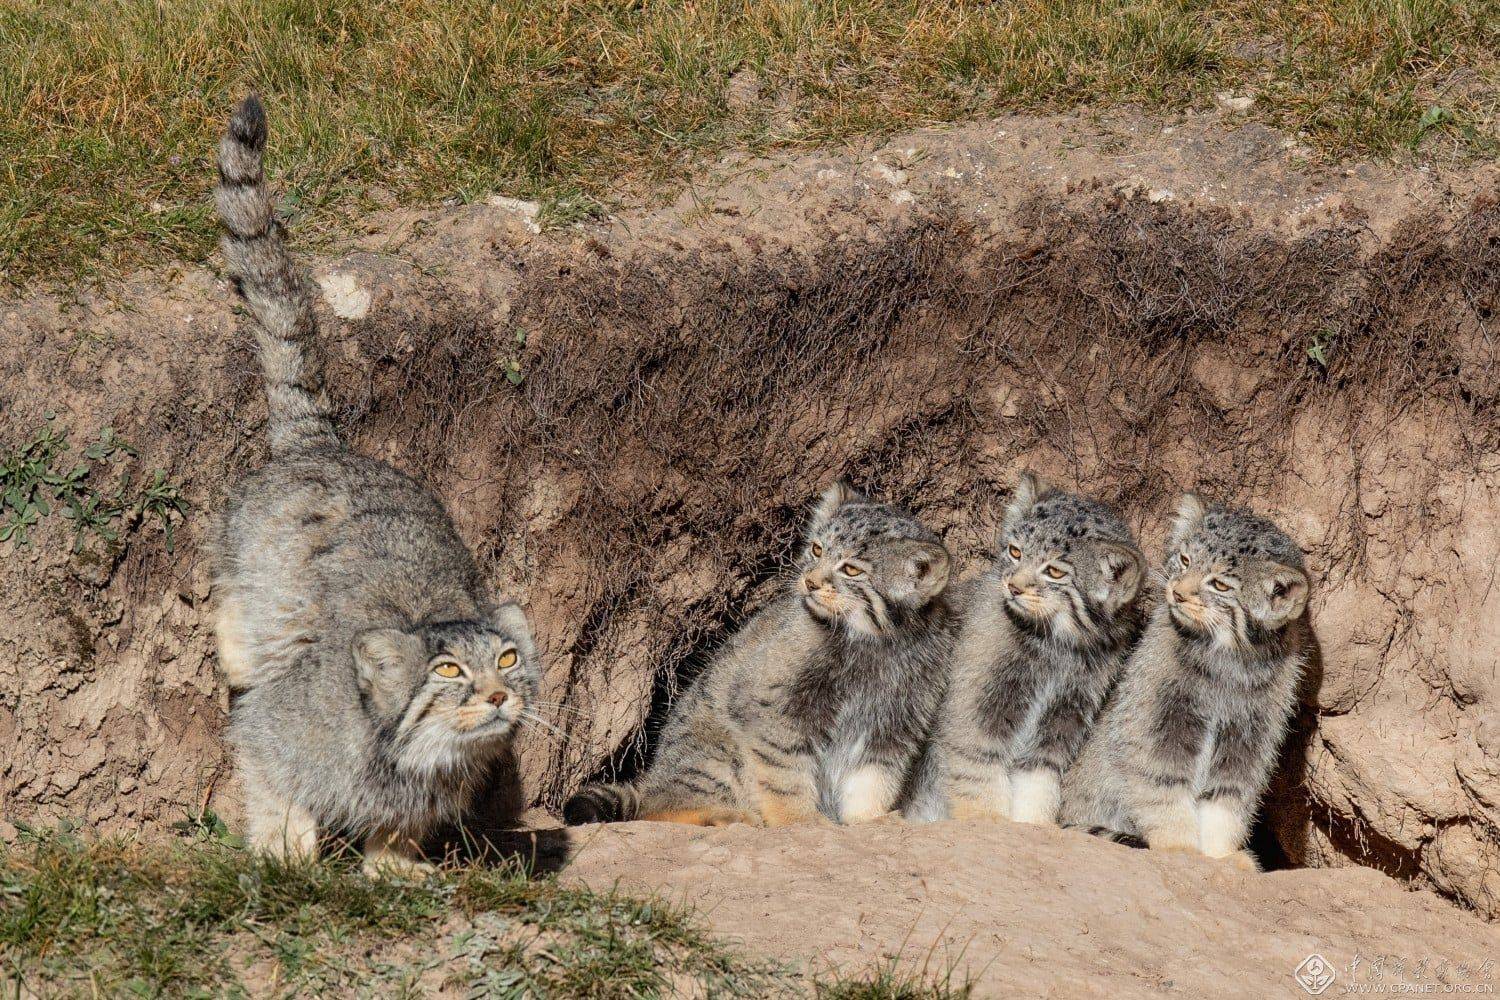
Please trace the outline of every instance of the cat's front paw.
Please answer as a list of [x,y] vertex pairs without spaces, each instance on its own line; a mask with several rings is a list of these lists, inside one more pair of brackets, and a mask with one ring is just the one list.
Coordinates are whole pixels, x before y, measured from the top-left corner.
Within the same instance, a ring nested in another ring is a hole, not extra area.
[[363,873],[370,878],[422,878],[437,871],[437,866],[425,860],[387,851],[366,854],[362,866]]

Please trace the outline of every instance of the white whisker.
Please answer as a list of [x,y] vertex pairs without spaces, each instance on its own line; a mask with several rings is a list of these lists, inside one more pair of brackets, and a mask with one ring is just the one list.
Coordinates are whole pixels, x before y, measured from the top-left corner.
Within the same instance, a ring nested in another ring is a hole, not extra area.
[[543,731],[552,734],[558,741],[566,741],[566,735],[561,731],[541,717],[528,709],[524,709],[520,714],[520,718],[538,727]]
[[590,717],[586,713],[580,710],[554,702],[536,700],[531,702],[531,706],[552,713],[568,715],[574,718],[583,719]]

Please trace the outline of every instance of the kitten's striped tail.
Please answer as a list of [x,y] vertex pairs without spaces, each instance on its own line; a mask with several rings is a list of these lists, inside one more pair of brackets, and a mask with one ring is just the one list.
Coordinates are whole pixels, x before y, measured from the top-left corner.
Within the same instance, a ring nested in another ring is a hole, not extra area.
[[620,784],[594,784],[586,787],[568,799],[563,808],[564,822],[570,826],[597,823],[630,821],[640,816],[641,797],[635,786]]
[[1119,831],[1106,826],[1097,825],[1088,826],[1064,823],[1062,828],[1077,830],[1099,838],[1136,849],[1146,849],[1147,845],[1144,839],[1136,835]]
[[219,183],[215,192],[218,210],[226,231],[221,244],[232,276],[258,326],[256,340],[268,398],[270,449],[278,457],[339,445],[322,381],[321,366],[314,341],[317,333],[312,294],[305,277],[284,246],[282,229],[264,179],[263,156],[267,133],[264,109],[258,96],[252,93],[237,107],[218,146]]

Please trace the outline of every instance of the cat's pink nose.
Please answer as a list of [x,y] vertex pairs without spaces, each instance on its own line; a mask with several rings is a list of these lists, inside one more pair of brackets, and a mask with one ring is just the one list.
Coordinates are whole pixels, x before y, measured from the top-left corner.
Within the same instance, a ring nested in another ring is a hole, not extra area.
[[502,706],[508,699],[508,693],[504,690],[497,690],[490,695],[488,699],[489,703],[493,706],[498,707]]

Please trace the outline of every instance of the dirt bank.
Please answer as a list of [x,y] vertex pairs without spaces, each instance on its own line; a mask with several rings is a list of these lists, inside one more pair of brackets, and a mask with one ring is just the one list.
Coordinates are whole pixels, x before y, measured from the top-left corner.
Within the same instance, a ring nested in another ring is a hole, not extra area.
[[[1273,862],[1372,865],[1494,915],[1500,908],[1500,731],[1495,666],[1500,645],[1500,466],[1495,310],[1500,291],[1500,210],[1494,166],[1452,173],[1315,166],[1293,142],[1263,127],[1224,122],[1013,118],[826,156],[723,163],[670,208],[635,211],[606,225],[537,236],[524,212],[505,202],[378,218],[343,258],[322,263],[332,388],[351,439],[434,483],[502,590],[528,602],[546,647],[561,739],[537,736],[523,754],[530,798],[551,805],[589,775],[635,767],[676,683],[774,586],[809,498],[837,474],[922,512],[970,568],[982,561],[1008,485],[1022,463],[1120,504],[1152,548],[1173,495],[1188,486],[1277,516],[1306,547],[1318,582],[1312,612],[1323,650],[1258,843]],[[165,468],[193,506],[172,554],[149,519],[73,556],[68,522],[46,518],[28,549],[0,548],[0,739],[19,748],[0,765],[3,813],[13,821],[74,819],[108,828],[156,826],[208,804],[233,818],[233,778],[219,741],[227,700],[214,675],[198,534],[227,481],[264,458],[263,407],[226,285],[216,274],[196,269],[135,277],[77,297],[40,296],[0,305],[0,440],[19,443],[50,412],[81,441],[108,424],[142,450],[126,469]]]
[[562,877],[604,891],[613,886],[691,903],[719,932],[739,938],[750,951],[827,968],[860,969],[896,961],[900,968],[954,976],[985,997],[1300,996],[1294,973],[1309,956],[1321,956],[1335,976],[1327,995],[1342,995],[1345,986],[1418,986],[1494,988],[1496,930],[1425,892],[1404,892],[1398,883],[1375,872],[1288,871],[1252,876],[1203,859],[1131,850],[1074,833],[1008,824],[950,822],[919,828],[883,821],[852,828],[692,830],[647,822],[579,829],[574,835],[574,856]]

